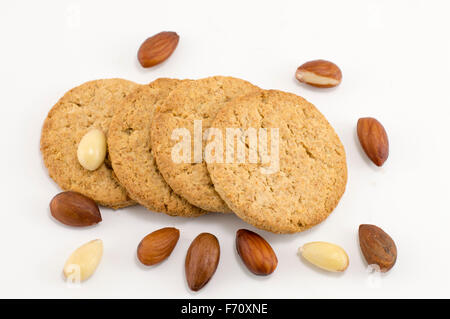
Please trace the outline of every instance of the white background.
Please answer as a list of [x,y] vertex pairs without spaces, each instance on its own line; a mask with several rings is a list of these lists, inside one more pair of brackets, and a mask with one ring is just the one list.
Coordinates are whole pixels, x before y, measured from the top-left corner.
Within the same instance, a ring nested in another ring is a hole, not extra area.
[[[232,297],[245,298],[450,297],[449,206],[449,101],[450,45],[448,33],[450,26],[448,1],[261,1],[97,1],[0,1],[0,32],[1,144],[0,297],[34,297],[81,298],[101,297],[148,298],[209,298]],[[301,95],[316,105],[336,129],[346,149],[349,172],[347,189],[338,207],[325,222],[306,232],[293,235],[279,235],[258,231],[272,244],[280,262],[274,274],[264,278],[254,276],[244,267],[235,251],[234,236],[238,228],[254,229],[232,215],[215,214],[195,219],[174,218],[135,207],[116,211],[102,209],[103,222],[95,227],[76,229],[63,226],[50,217],[48,205],[52,197],[61,190],[48,176],[39,151],[40,129],[49,109],[67,90],[86,81],[100,78],[121,77],[145,84],[159,77],[200,78],[213,75],[229,75],[243,78],[263,88],[279,89]],[[191,239],[205,231],[215,234],[221,243],[221,261],[216,273],[208,285],[198,293],[191,293],[184,281],[184,258]],[[380,277],[369,274],[359,249],[357,230],[360,223],[374,223],[393,236],[398,248],[398,261],[392,271]],[[69,288],[63,280],[62,268],[66,259],[75,248],[94,238],[103,238],[105,249],[103,259],[94,276],[77,288]],[[136,261],[135,252],[141,237],[164,226],[175,226],[181,230],[181,239],[169,259],[154,268],[145,268]],[[311,267],[297,256],[297,249],[304,243],[317,240],[334,242],[345,248],[350,257],[350,266],[344,274],[329,274]],[[374,116],[384,124],[390,140],[390,157],[382,168],[375,167],[363,154],[356,137],[357,118]],[[326,58],[339,65],[343,73],[342,85],[334,89],[314,89],[298,83],[294,77],[295,69],[307,60]],[[163,30],[175,31],[181,36],[178,48],[166,63],[151,69],[142,69],[136,59],[137,50],[144,39]]]

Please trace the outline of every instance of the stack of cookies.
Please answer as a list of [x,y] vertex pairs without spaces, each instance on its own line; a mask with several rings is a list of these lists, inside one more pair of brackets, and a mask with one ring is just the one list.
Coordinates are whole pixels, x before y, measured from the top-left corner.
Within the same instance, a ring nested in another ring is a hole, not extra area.
[[[75,191],[91,198],[99,204],[117,209],[138,203],[151,210],[174,216],[193,217],[211,212],[232,213],[258,228],[277,233],[291,233],[303,231],[323,221],[337,205],[345,189],[347,177],[345,151],[337,135],[325,118],[313,105],[297,95],[274,90],[263,90],[246,81],[230,77],[216,76],[198,80],[158,79],[147,85],[141,85],[122,79],[99,80],[88,82],[67,92],[50,111],[43,126],[41,138],[41,150],[50,175],[62,189]],[[85,169],[77,160],[77,147],[84,135],[92,129],[99,129],[105,133],[107,140],[107,154],[101,166],[93,171]]]

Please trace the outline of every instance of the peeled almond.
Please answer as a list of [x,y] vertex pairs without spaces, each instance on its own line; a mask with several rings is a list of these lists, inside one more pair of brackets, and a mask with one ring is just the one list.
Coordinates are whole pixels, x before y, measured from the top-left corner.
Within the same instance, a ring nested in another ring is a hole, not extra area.
[[349,259],[347,254],[344,249],[337,245],[331,243],[325,242],[310,242],[300,247],[299,251],[302,257],[314,265],[322,269],[333,272],[342,272],[346,270],[349,264]]
[[82,138],[78,146],[77,153],[77,157],[79,162],[81,166],[88,170],[93,171],[97,169],[101,166],[105,159],[106,153],[106,139],[105,135],[102,130],[97,129],[93,129],[86,133]]
[[87,279],[92,276],[99,264],[101,260],[103,253],[103,243],[101,239],[97,239],[89,242],[83,245],[74,251],[68,259],[65,264],[63,271],[65,278],[75,282],[81,282]]

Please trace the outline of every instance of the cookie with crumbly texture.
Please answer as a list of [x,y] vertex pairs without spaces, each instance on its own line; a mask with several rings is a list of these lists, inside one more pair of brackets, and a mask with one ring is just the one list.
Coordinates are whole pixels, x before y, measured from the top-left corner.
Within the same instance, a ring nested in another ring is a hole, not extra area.
[[63,190],[69,190],[77,192],[91,198],[99,204],[110,207],[115,209],[135,204],[126,191],[117,180],[107,158],[101,166],[94,171],[87,170],[80,165],[77,156],[77,148],[82,137],[89,131],[94,128],[102,130],[107,137],[111,119],[116,109],[131,92],[140,86],[133,82],[121,79],[104,79],[87,82],[70,90],[53,106],[44,122],[41,135],[40,146],[44,161],[50,176]]
[[[276,233],[293,233],[303,231],[323,221],[337,205],[345,190],[347,178],[347,171],[345,151],[339,138],[324,116],[310,103],[301,97],[292,94],[274,90],[269,90],[243,97],[232,101],[218,113],[211,126],[218,128],[225,134],[225,128],[254,128],[259,132],[261,128],[267,128],[267,154],[274,158],[263,163],[259,160],[250,164],[248,158],[252,145],[246,147],[246,163],[208,163],[207,167],[216,190],[235,214],[245,221],[259,228]],[[278,142],[279,147],[278,152],[279,164],[276,170],[276,146],[271,153],[273,143]],[[258,155],[262,154],[261,149],[258,145]],[[278,127],[278,139],[276,132]]]
[[[165,180],[174,191],[192,204],[206,210],[216,212],[232,212],[216,192],[210,178],[204,161],[194,161],[194,141],[192,145],[191,160],[188,164],[184,162],[175,162],[172,157],[172,149],[179,142],[171,137],[175,129],[187,129],[190,133],[192,142],[194,138],[194,120],[201,120],[203,133],[209,128],[215,116],[225,103],[233,99],[259,90],[259,88],[246,81],[230,77],[216,76],[198,80],[185,82],[172,91],[155,115],[152,125],[151,131],[153,152],[159,169]],[[204,146],[206,141],[202,140]]]
[[131,197],[144,206],[153,211],[160,212],[175,216],[193,217],[202,215],[206,212],[190,204],[186,200],[174,193],[164,180],[157,168],[152,152],[150,130],[155,108],[166,99],[169,93],[183,81],[172,79],[160,78],[146,86],[142,86],[133,92],[122,104],[119,110],[115,113],[110,126],[108,137],[109,152],[111,157],[111,163],[117,177],[121,183],[128,191]]

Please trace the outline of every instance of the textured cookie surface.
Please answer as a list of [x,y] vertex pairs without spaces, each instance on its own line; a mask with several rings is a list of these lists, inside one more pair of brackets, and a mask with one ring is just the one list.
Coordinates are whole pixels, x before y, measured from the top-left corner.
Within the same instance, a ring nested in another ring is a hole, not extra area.
[[[279,142],[279,169],[266,170],[270,167],[275,168],[275,157],[265,163],[249,163],[248,155],[253,148],[251,143],[245,147],[246,159],[245,163],[207,163],[208,169],[216,190],[235,213],[245,221],[259,228],[277,233],[291,233],[303,231],[323,221],[337,205],[345,190],[347,174],[345,151],[336,133],[324,117],[313,105],[302,98],[293,94],[270,90],[254,94],[232,101],[219,112],[212,124],[224,132],[224,128],[254,128],[259,132],[260,128],[267,128],[267,144],[268,155],[276,157],[276,149],[271,153],[272,143]],[[278,128],[278,139],[275,132],[274,128]]]
[[96,128],[101,130],[107,135],[111,119],[118,105],[134,90],[140,85],[123,79],[106,79],[87,82],[67,92],[50,111],[43,125],[41,137],[41,151],[50,176],[63,190],[71,190],[86,195],[102,205],[117,208],[128,206],[135,203],[128,195],[125,189],[119,183],[115,177],[112,169],[107,160],[95,171],[88,171],[79,164],[77,157],[77,148],[82,137],[90,130]]
[[108,142],[112,165],[117,177],[129,192],[131,197],[141,204],[154,211],[166,213],[170,215],[190,217],[202,215],[206,212],[190,204],[184,199],[174,193],[164,180],[158,170],[152,153],[150,135],[150,129],[155,109],[181,81],[173,79],[159,79],[146,86],[142,86],[130,95],[121,106],[120,110],[114,115],[109,131]]
[[233,99],[259,90],[259,88],[246,81],[230,77],[217,76],[198,80],[185,82],[179,85],[168,97],[155,116],[151,129],[153,150],[158,167],[164,178],[174,191],[186,199],[192,204],[206,210],[216,212],[230,212],[229,208],[216,192],[210,178],[204,161],[195,160],[194,144],[192,142],[191,161],[178,163],[173,161],[172,154],[173,148],[179,141],[172,139],[172,134],[175,129],[186,128],[190,133],[191,140],[194,141],[194,121],[200,119],[203,132],[210,127],[212,121],[217,113],[225,103]]

